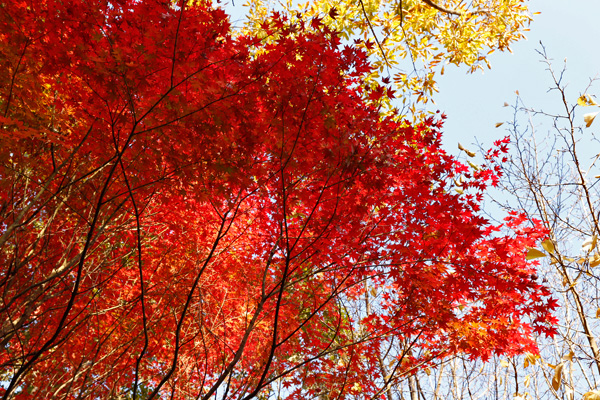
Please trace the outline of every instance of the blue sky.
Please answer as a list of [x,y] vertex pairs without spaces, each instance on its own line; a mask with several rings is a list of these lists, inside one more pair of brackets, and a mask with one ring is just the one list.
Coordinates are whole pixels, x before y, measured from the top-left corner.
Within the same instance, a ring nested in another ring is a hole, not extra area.
[[[553,58],[557,69],[562,68],[563,60],[567,59],[567,71],[566,80],[573,102],[589,83],[589,79],[600,74],[600,0],[532,0],[528,2],[531,12],[540,12],[534,19],[527,34],[528,39],[514,44],[511,48],[513,53],[493,53],[490,58],[492,69],[467,75],[465,67],[446,66],[444,76],[438,76],[439,93],[434,97],[436,105],[430,107],[444,111],[448,117],[444,131],[444,146],[454,154],[458,154],[457,141],[467,145],[475,142],[475,136],[480,143],[487,146],[497,139],[506,135],[505,127],[495,128],[494,124],[511,118],[512,110],[501,107],[505,101],[513,105],[518,90],[524,102],[529,106],[549,110],[557,106],[556,93],[546,93],[552,82],[536,50],[540,49],[540,40],[544,43],[548,55]],[[234,26],[246,10],[242,6],[243,0],[236,0],[234,7],[231,0],[225,0],[221,2],[232,15]],[[596,91],[591,92],[600,95],[600,81]]]
[[[554,60],[555,70],[561,70],[566,58],[567,66],[564,82],[568,84],[567,93],[571,102],[575,102],[583,90],[588,86],[590,78],[600,76],[600,0],[532,0],[528,2],[531,13],[538,12],[526,33],[527,38],[510,46],[513,52],[495,53],[489,57],[493,69],[468,74],[466,66],[458,67],[447,65],[443,76],[437,75],[439,92],[433,96],[436,104],[429,107],[433,110],[439,109],[447,115],[443,139],[444,146],[451,154],[464,156],[457,148],[458,141],[475,151],[473,143],[477,142],[488,148],[494,141],[507,135],[506,125],[496,128],[495,123],[510,120],[513,114],[511,107],[503,107],[504,102],[515,104],[517,89],[525,104],[529,107],[550,111],[561,106],[556,92],[547,92],[552,83],[550,75],[536,50],[541,50],[540,41],[544,44],[548,56]],[[242,6],[243,0],[235,0],[235,7],[230,0],[223,0],[222,4],[232,16],[233,24],[242,17],[246,9]],[[600,80],[590,92],[600,98]],[[600,127],[600,121],[596,121],[591,130]],[[582,120],[583,111],[577,117]]]
[[[512,109],[503,107],[504,101],[514,105],[517,90],[527,106],[549,110],[557,107],[557,92],[547,92],[552,80],[535,49],[541,49],[539,42],[543,42],[548,55],[553,59],[555,68],[560,70],[566,57],[567,69],[564,82],[568,83],[569,100],[574,102],[589,83],[589,79],[600,74],[600,0],[534,0],[529,2],[530,11],[542,13],[535,16],[527,34],[528,40],[519,42],[512,46],[513,53],[495,53],[491,55],[492,69],[467,75],[464,69],[448,66],[438,85],[440,91],[435,98],[436,106],[448,115],[444,131],[444,145],[451,153],[458,154],[457,141],[467,145],[475,142],[474,138],[486,145],[507,134],[503,127],[495,128],[493,124],[512,118]],[[600,97],[600,80],[591,91]]]

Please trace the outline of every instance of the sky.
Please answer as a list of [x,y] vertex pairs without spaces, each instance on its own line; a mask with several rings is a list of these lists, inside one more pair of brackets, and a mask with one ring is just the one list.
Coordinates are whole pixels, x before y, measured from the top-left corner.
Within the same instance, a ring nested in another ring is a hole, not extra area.
[[[596,84],[589,92],[600,97],[600,0],[529,0],[528,5],[531,13],[536,13],[526,35],[528,40],[522,40],[511,45],[512,52],[496,52],[488,57],[493,69],[468,74],[466,66],[447,65],[443,76],[437,75],[439,93],[434,95],[435,105],[429,107],[432,111],[439,109],[447,115],[443,133],[443,146],[450,153],[465,159],[457,146],[459,142],[472,150],[476,150],[475,142],[488,149],[494,141],[508,135],[507,124],[496,129],[495,123],[511,120],[513,116],[512,107],[503,107],[503,103],[515,104],[517,90],[526,106],[547,111],[555,110],[561,106],[557,91],[547,92],[553,82],[537,51],[541,49],[540,41],[544,45],[547,55],[552,59],[555,70],[561,70],[566,59],[566,71],[563,82],[567,84],[567,95],[573,104],[590,83],[590,78],[598,77]],[[222,0],[223,4],[232,17],[233,24],[242,17],[245,10],[241,5],[245,0],[235,0],[235,7],[230,0]],[[583,113],[597,110],[578,110],[578,118],[582,120]],[[589,129],[600,130],[600,119]],[[474,161],[481,162],[481,156]]]
[[[436,106],[449,116],[445,125],[443,142],[448,151],[458,155],[457,141],[469,146],[477,141],[487,145],[508,133],[504,127],[495,128],[495,123],[512,119],[512,109],[503,107],[504,102],[515,104],[517,89],[526,106],[550,110],[557,107],[557,92],[547,92],[552,82],[544,64],[540,62],[541,56],[535,51],[541,49],[540,40],[544,45],[557,70],[561,70],[565,59],[567,63],[565,80],[570,101],[575,102],[589,83],[589,79],[600,75],[600,0],[533,0],[529,2],[530,11],[542,13],[535,16],[525,41],[521,41],[511,46],[513,53],[495,53],[489,56],[493,69],[466,75],[465,69],[447,66],[444,76],[440,77],[438,83],[439,92],[435,98]],[[600,97],[600,80],[590,89]]]
[[[527,106],[550,110],[557,106],[556,93],[546,93],[552,82],[536,50],[541,50],[540,41],[544,44],[548,55],[552,58],[557,69],[562,68],[563,60],[567,60],[567,80],[572,102],[576,100],[594,75],[600,77],[600,0],[532,0],[528,2],[531,13],[538,12],[526,33],[528,38],[510,46],[513,52],[495,53],[489,56],[493,69],[468,74],[466,66],[458,67],[451,65],[446,66],[444,76],[438,76],[439,93],[434,97],[434,110],[438,108],[448,116],[445,126],[443,143],[446,149],[453,154],[458,155],[457,142],[467,145],[477,142],[487,147],[495,140],[507,134],[504,127],[494,128],[495,123],[505,121],[512,117],[511,109],[502,107],[505,101],[514,105],[517,89]],[[223,0],[222,4],[230,14],[235,25],[246,10],[241,5],[245,0],[237,0],[234,7],[231,0]],[[600,80],[594,92],[600,97]]]

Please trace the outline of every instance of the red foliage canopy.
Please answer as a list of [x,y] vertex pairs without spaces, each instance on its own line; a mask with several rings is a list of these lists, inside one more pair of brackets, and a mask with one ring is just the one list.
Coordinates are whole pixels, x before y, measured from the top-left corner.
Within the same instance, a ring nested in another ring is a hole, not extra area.
[[[339,38],[315,21],[291,25],[279,15],[264,23],[269,37],[233,37],[225,13],[208,4],[172,6],[168,0],[64,0],[10,1],[0,4],[0,235],[0,357],[4,398],[207,398],[216,394],[224,398],[245,399],[275,391],[286,398],[305,398],[327,393],[328,398],[374,398],[387,386],[441,357],[461,352],[476,357],[535,350],[530,328],[550,334],[552,300],[535,279],[533,266],[525,262],[524,251],[546,234],[541,227],[526,228],[516,214],[507,219],[508,235],[477,214],[484,189],[497,178],[502,145],[488,154],[488,167],[478,171],[466,168],[440,149],[440,122],[432,118],[416,126],[382,117],[367,99],[385,95],[383,88],[364,91],[360,78],[371,69],[362,51],[339,44]],[[449,189],[462,173],[467,194],[458,195]]]

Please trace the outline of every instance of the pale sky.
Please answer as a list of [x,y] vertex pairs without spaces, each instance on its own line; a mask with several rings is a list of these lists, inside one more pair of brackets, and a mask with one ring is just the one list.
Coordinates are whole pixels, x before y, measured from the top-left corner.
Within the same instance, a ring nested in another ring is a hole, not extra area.
[[[541,50],[540,41],[544,44],[548,56],[554,60],[554,67],[559,72],[567,60],[567,69],[564,80],[568,85],[569,101],[574,102],[589,83],[590,78],[600,77],[600,0],[532,0],[528,2],[531,13],[538,12],[526,33],[527,38],[510,46],[513,52],[495,53],[488,57],[493,69],[466,74],[467,66],[458,67],[447,65],[443,76],[437,75],[439,92],[433,96],[436,104],[429,107],[432,111],[439,109],[448,116],[444,129],[443,144],[451,154],[460,155],[457,145],[458,141],[475,151],[475,141],[489,147],[495,140],[507,136],[506,125],[495,129],[495,123],[512,119],[513,112],[511,108],[503,106],[504,102],[515,104],[517,89],[527,106],[550,112],[561,105],[556,92],[547,93],[552,81],[536,50]],[[221,4],[233,15],[233,25],[246,9],[242,6],[243,0],[235,0],[235,8],[231,4],[231,0],[223,0]],[[590,92],[600,98],[600,79]],[[591,129],[600,130],[600,121],[596,121]],[[577,116],[582,119],[583,109]]]
[[[495,53],[491,55],[492,70],[487,70],[483,73],[466,74],[462,68],[446,67],[445,75],[439,78],[439,92],[435,98],[437,108],[449,115],[444,130],[444,144],[451,153],[459,154],[455,144],[459,141],[466,145],[476,142],[474,137],[487,145],[507,134],[503,127],[495,128],[493,124],[512,118],[512,109],[502,107],[504,102],[514,105],[517,89],[527,106],[549,110],[557,107],[557,92],[547,93],[552,81],[536,50],[541,48],[538,42],[542,41],[549,56],[554,59],[555,69],[560,70],[566,57],[567,69],[564,82],[568,83],[569,100],[575,102],[592,77],[600,77],[600,0],[532,0],[529,7],[532,12],[542,12],[535,16],[527,34],[528,40],[519,42],[511,46],[513,53]],[[600,80],[590,91],[600,97]]]

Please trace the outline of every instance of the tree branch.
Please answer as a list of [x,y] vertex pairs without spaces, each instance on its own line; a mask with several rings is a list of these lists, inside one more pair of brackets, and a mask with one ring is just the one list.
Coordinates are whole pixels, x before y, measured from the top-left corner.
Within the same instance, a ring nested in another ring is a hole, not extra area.
[[435,3],[431,0],[422,0],[424,3],[433,8],[437,10],[445,13],[459,16],[463,13],[452,9],[450,9],[446,8]]

